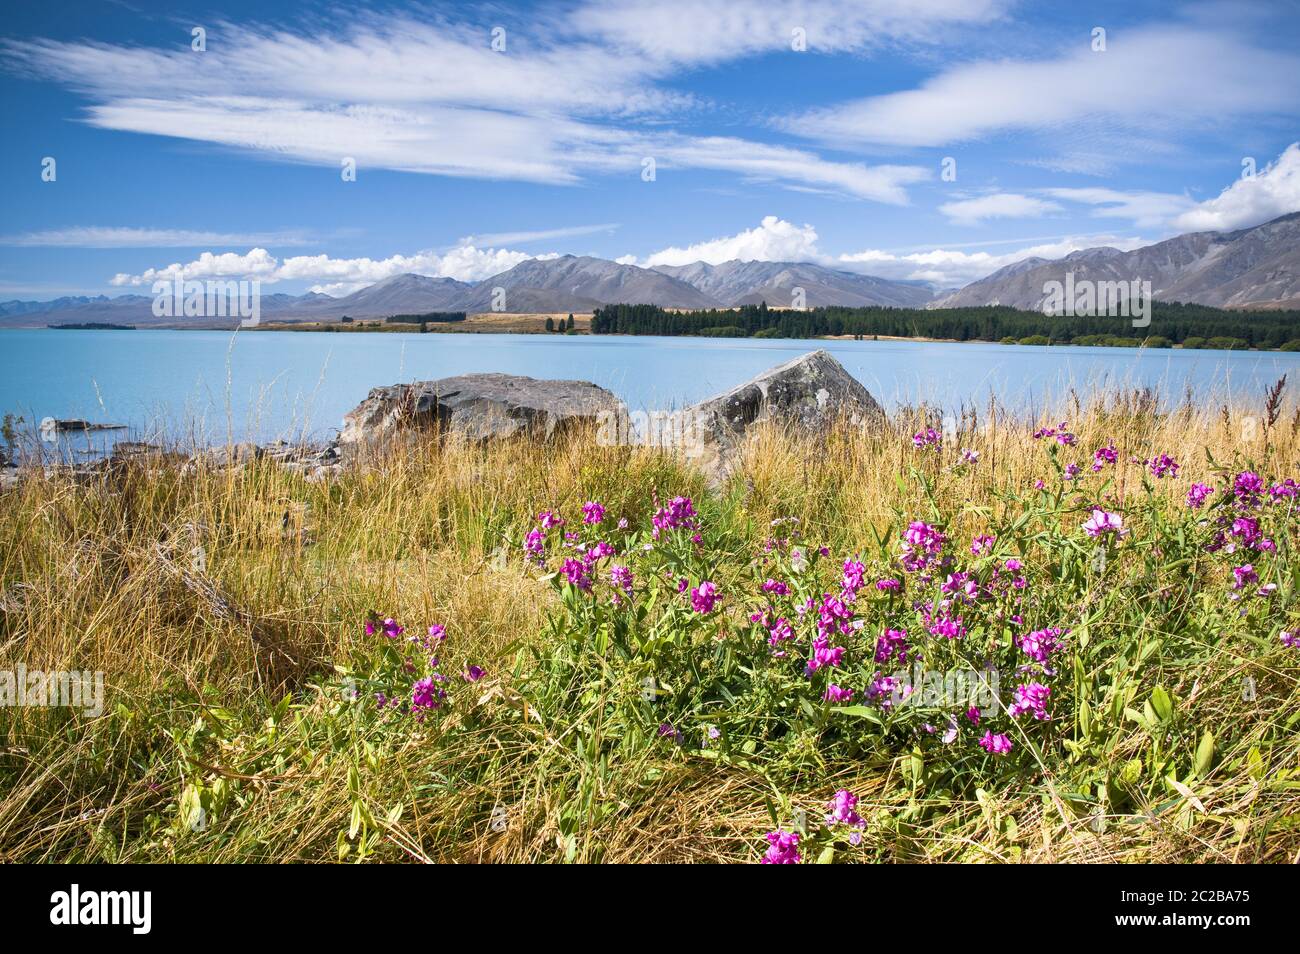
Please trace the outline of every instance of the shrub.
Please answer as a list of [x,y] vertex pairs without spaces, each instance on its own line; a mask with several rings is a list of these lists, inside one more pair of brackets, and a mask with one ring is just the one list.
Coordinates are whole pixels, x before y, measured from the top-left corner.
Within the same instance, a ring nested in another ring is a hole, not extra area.
[[1243,339],[1233,337],[1217,336],[1207,340],[1204,346],[1206,349],[1225,350],[1238,350],[1249,349],[1249,343]]

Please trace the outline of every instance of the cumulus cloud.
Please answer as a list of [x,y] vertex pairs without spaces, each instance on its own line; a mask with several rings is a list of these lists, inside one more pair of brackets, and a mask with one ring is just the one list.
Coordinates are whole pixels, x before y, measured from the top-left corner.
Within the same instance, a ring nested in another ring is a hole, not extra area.
[[327,294],[345,294],[382,280],[407,273],[473,282],[495,275],[531,258],[555,258],[555,253],[536,255],[520,251],[463,245],[444,252],[421,251],[409,256],[398,254],[382,259],[360,258],[336,258],[325,254],[277,258],[262,248],[254,248],[245,253],[203,253],[193,261],[149,269],[137,274],[119,273],[109,281],[114,287],[148,285],[160,280],[175,280],[180,277],[195,280],[220,279],[256,279],[268,284],[284,281],[316,281],[311,290]]
[[939,206],[939,211],[955,224],[964,225],[975,225],[994,218],[1029,218],[1060,211],[1062,207],[1056,203],[1016,193],[994,193],[988,195],[945,203]]
[[668,247],[652,254],[642,263],[647,267],[662,265],[686,265],[700,260],[714,265],[730,260],[753,261],[807,261],[819,259],[820,254],[817,250],[818,235],[812,225],[798,226],[770,215],[763,218],[758,226],[733,235],[709,240],[684,247]]
[[931,282],[941,288],[957,287],[987,276],[998,269],[1031,256],[1054,259],[1082,249],[1106,245],[1128,251],[1151,243],[1147,239],[1106,234],[1069,236],[1047,239],[1002,240],[987,245],[1015,246],[1012,250],[1000,253],[983,250],[968,251],[961,247],[920,248],[908,251],[869,249],[836,255],[820,249],[817,231],[810,223],[800,226],[774,216],[765,216],[757,227],[734,234],[681,247],[672,246],[652,253],[643,260],[631,255],[620,257],[618,263],[652,267],[660,265],[680,266],[700,261],[715,265],[731,260],[808,262],[889,279]]
[[1251,227],[1285,214],[1300,211],[1300,142],[1289,145],[1278,158],[1252,177],[1239,179],[1214,198],[1201,203],[1174,219],[1176,227],[1187,231],[1228,230]]

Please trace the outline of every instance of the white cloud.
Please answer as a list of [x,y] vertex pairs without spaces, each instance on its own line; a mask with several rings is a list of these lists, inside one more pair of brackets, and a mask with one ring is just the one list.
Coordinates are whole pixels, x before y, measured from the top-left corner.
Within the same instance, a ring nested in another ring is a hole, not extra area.
[[932,282],[941,288],[959,287],[987,276],[998,269],[1030,257],[1057,259],[1075,251],[1104,245],[1127,251],[1150,244],[1148,239],[1103,235],[1069,236],[1038,244],[1028,245],[999,255],[983,251],[968,252],[951,248],[939,248],[902,253],[888,250],[870,249],[839,256],[836,261],[840,266],[884,278]]
[[955,224],[964,225],[976,225],[993,218],[1024,218],[1040,216],[1063,210],[1060,204],[1015,193],[994,193],[989,195],[945,203],[939,206],[939,211]]
[[538,241],[577,237],[604,232],[608,233],[619,229],[619,223],[600,224],[566,227],[540,230],[488,233],[461,238],[460,245],[495,245],[524,244]]
[[804,30],[808,53],[862,52],[891,42],[935,40],[948,28],[982,23],[997,19],[1010,4],[1005,0],[913,0],[905,4],[894,0],[822,0],[814,5],[798,0],[728,0],[710,3],[699,0],[590,0],[577,8],[572,21],[583,32],[593,34],[606,42],[657,60],[678,63],[715,63],[737,57],[772,51],[791,51],[795,28]]
[[861,163],[828,162],[810,151],[752,142],[730,137],[706,137],[702,138],[662,137],[656,141],[648,140],[633,156],[654,156],[657,162],[666,161],[669,169],[676,165],[733,172],[749,180],[772,181],[796,188],[843,194],[890,204],[907,205],[908,197],[904,186],[930,179],[931,171],[917,166],[891,165],[868,166]]
[[998,254],[983,250],[969,251],[954,247],[921,248],[907,251],[874,249],[836,255],[821,250],[816,229],[810,224],[799,226],[774,216],[765,216],[759,226],[732,235],[680,247],[669,247],[652,253],[643,260],[633,255],[621,256],[616,262],[646,267],[687,265],[700,260],[713,265],[736,259],[743,261],[786,261],[807,262],[897,280],[928,281],[944,288],[964,285],[984,277],[998,269],[1031,256],[1054,259],[1082,249],[1106,245],[1128,251],[1151,243],[1146,239],[1108,234],[1068,236],[1043,240],[1002,240],[986,244],[990,246],[1017,244],[1014,250]]
[[97,248],[194,248],[213,245],[251,245],[260,244],[284,246],[304,245],[318,240],[301,231],[249,233],[226,233],[196,230],[91,226],[75,226],[61,229],[52,229],[0,237],[0,245],[38,247]]
[[[90,97],[86,120],[97,127],[218,144],[255,153],[265,158],[338,167],[345,156],[357,160],[359,176],[376,169],[459,177],[574,185],[593,175],[641,176],[643,157],[654,157],[662,169],[709,169],[793,188],[814,189],[896,204],[907,202],[905,186],[929,176],[920,167],[829,161],[812,152],[730,137],[701,137],[673,131],[670,119],[692,103],[691,97],[656,85],[677,75],[667,60],[637,55],[580,32],[582,21],[537,17],[532,31],[507,33],[507,53],[492,52],[486,27],[367,15],[336,28],[324,22],[316,34],[226,25],[210,29],[205,53],[50,40],[10,41],[0,46],[10,66],[35,77],[69,85]],[[944,10],[990,7],[988,0],[927,0],[921,22],[944,21]],[[883,2],[875,18],[903,29],[910,17],[885,13]]]
[[1250,178],[1239,179],[1221,192],[1219,196],[1201,203],[1178,217],[1174,223],[1177,228],[1190,231],[1229,230],[1250,227],[1291,212],[1300,211],[1300,143],[1291,143],[1278,158]]
[[[956,287],[984,277],[1002,267],[1032,256],[1054,259],[1082,249],[1106,245],[1128,251],[1151,243],[1148,239],[1110,235],[1067,236],[1023,245],[1003,254],[952,247],[921,248],[907,251],[874,249],[836,255],[821,250],[816,229],[811,224],[797,225],[776,216],[767,216],[754,228],[682,247],[668,247],[649,255],[643,260],[632,254],[616,258],[617,263],[645,266],[689,264],[701,260],[715,265],[727,261],[805,261],[889,279],[930,281],[940,287]],[[407,273],[471,282],[483,280],[530,259],[552,259],[559,256],[554,252],[537,255],[511,249],[481,248],[464,244],[441,252],[429,250],[383,258],[336,258],[325,254],[278,259],[262,248],[254,248],[245,253],[204,253],[188,263],[175,263],[134,274],[117,274],[109,283],[116,286],[139,286],[184,275],[188,279],[257,279],[269,285],[282,281],[311,281],[310,290],[335,296],[345,295],[382,280]],[[1030,239],[986,242],[973,247],[981,248],[1035,241]]]
[[115,286],[150,285],[157,280],[173,280],[182,275],[188,279],[256,279],[268,284],[284,281],[309,281],[318,283],[311,289],[328,294],[345,293],[400,274],[409,273],[473,282],[495,275],[531,258],[555,258],[557,253],[538,255],[506,249],[483,249],[466,245],[443,252],[421,251],[409,256],[397,254],[384,259],[358,258],[334,258],[326,254],[288,257],[280,260],[262,248],[255,248],[243,254],[205,252],[189,263],[175,263],[136,274],[118,273],[109,282]]
[[910,90],[871,97],[788,118],[781,125],[793,133],[826,141],[857,141],[903,146],[936,146],[984,138],[1007,131],[1028,130],[1047,133],[1072,150],[1080,139],[1076,126],[1100,126],[1115,134],[1117,125],[1129,128],[1137,138],[1155,138],[1164,130],[1186,130],[1201,120],[1223,123],[1225,117],[1296,115],[1295,89],[1300,88],[1300,55],[1261,48],[1234,35],[1228,25],[1209,27],[1166,26],[1110,32],[1106,52],[1092,52],[1087,32],[1080,33],[1073,45],[1042,59],[982,61],[954,66]]
[[798,226],[773,216],[765,216],[757,228],[745,230],[735,235],[709,240],[682,248],[670,247],[651,254],[643,264],[647,267],[662,265],[684,265],[699,261],[715,264],[737,259],[743,261],[807,261],[821,258],[817,248],[817,233],[811,225]]
[[270,282],[277,281],[276,272],[279,266],[279,261],[264,248],[254,248],[245,253],[224,253],[202,252],[198,258],[188,263],[176,263],[160,268],[151,268],[138,275],[119,273],[110,280],[111,285],[117,286],[150,284],[158,280],[172,280],[183,274],[187,279],[202,280],[225,278],[255,279]]
[[1144,191],[1124,191],[1099,187],[1053,188],[1041,190],[1045,194],[1060,200],[1096,206],[1090,214],[1095,217],[1108,217],[1128,219],[1140,228],[1167,227],[1176,216],[1195,205],[1195,201],[1184,195]]

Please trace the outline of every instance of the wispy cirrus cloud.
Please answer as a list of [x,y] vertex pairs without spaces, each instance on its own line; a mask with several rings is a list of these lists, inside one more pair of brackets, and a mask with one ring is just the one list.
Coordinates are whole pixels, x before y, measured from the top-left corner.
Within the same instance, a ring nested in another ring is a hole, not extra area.
[[938,210],[952,222],[959,225],[977,225],[992,219],[1009,218],[1031,218],[1061,211],[1062,207],[1057,203],[1017,193],[998,192],[986,195],[942,203]]
[[1077,153],[1081,128],[1099,128],[1103,135],[1135,134],[1139,140],[1186,133],[1190,124],[1201,120],[1217,124],[1248,117],[1291,116],[1300,111],[1294,92],[1300,85],[1300,56],[1293,50],[1269,48],[1234,33],[1231,22],[1211,26],[1171,24],[1110,32],[1105,52],[1093,52],[1085,32],[1049,57],[978,61],[950,67],[911,89],[863,98],[785,118],[779,125],[793,133],[822,141],[855,142],[900,147],[945,146],[1009,133],[1026,132],[1058,137],[1066,153]]
[[223,232],[183,229],[94,226],[74,226],[9,235],[0,235],[0,245],[19,247],[54,247],[103,249],[112,248],[196,248],[215,245],[251,245],[300,246],[318,243],[319,237],[302,229],[276,232]]
[[490,246],[495,245],[524,244],[533,242],[578,237],[600,233],[611,233],[619,228],[618,222],[537,230],[488,233],[463,237],[460,242],[461,246],[470,245]]
[[577,29],[615,47],[674,64],[712,64],[761,53],[792,50],[798,29],[809,53],[862,53],[897,42],[932,42],[949,35],[956,28],[997,21],[1013,4],[1008,0],[914,0],[906,4],[893,0],[826,0],[813,4],[796,0],[731,0],[709,3],[698,0],[588,0],[576,7],[570,22]]
[[[752,180],[894,204],[908,202],[906,187],[930,176],[924,167],[830,160],[813,150],[736,137],[691,135],[673,128],[694,98],[661,83],[678,69],[669,59],[630,55],[619,37],[618,17],[640,17],[634,2],[616,8],[581,7],[566,16],[539,16],[534,30],[506,34],[507,53],[493,51],[489,29],[447,20],[371,14],[319,26],[314,33],[254,26],[214,24],[203,53],[44,39],[4,42],[2,49],[8,68],[74,88],[90,100],[85,120],[97,127],[217,144],[276,160],[336,166],[352,157],[363,175],[367,169],[572,185],[594,175],[640,176],[646,156],[665,169],[707,169]],[[926,0],[911,14],[893,12],[890,3],[832,4],[835,8],[864,8],[849,17],[856,35],[912,37],[943,24],[989,17],[1003,5],[995,0]],[[674,28],[690,34],[692,21],[714,35],[725,22],[742,25],[760,14],[759,4],[748,3],[742,16],[706,7],[675,21]],[[714,61],[749,52],[747,44],[723,43],[713,48]],[[785,4],[786,17],[805,13],[801,4]]]
[[1058,200],[1094,206],[1090,214],[1095,217],[1127,219],[1140,228],[1167,227],[1176,216],[1195,205],[1195,200],[1185,195],[1139,190],[1128,191],[1099,187],[1065,187],[1043,189],[1042,193]]

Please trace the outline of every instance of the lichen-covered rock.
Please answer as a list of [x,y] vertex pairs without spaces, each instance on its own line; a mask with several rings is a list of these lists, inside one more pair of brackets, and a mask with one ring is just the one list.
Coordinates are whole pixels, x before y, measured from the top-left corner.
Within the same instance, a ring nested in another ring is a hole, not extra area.
[[685,411],[699,440],[694,455],[701,466],[716,479],[723,478],[733,465],[749,433],[755,425],[772,422],[809,431],[824,430],[838,420],[865,427],[883,423],[885,415],[881,406],[860,382],[853,378],[841,364],[825,350],[817,350],[770,369],[726,393],[696,404]]
[[622,405],[612,393],[590,382],[563,380],[545,380],[495,373],[480,373],[373,389],[362,403],[347,414],[336,445],[345,452],[381,443],[409,429],[435,427],[474,441],[520,436],[549,439],[568,427],[598,424],[602,412],[617,412]]

